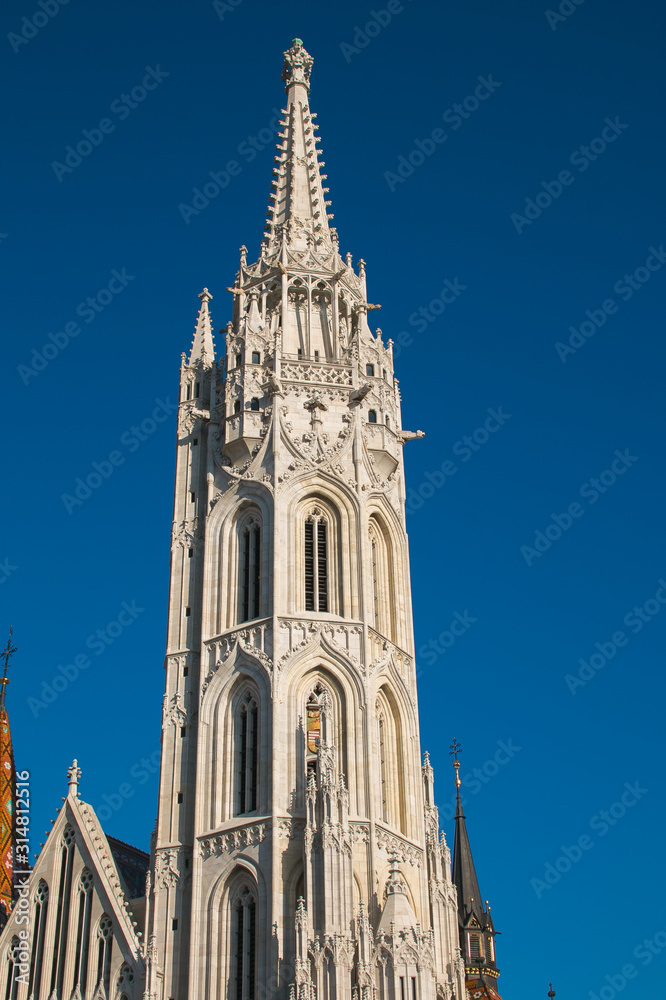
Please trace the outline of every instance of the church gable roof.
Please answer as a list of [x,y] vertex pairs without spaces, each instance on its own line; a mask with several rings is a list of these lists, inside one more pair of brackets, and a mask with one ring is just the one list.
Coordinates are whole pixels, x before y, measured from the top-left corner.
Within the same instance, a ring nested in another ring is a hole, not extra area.
[[149,854],[107,834],[106,838],[124,888],[129,898],[135,899],[145,895],[145,883],[150,861]]
[[[83,868],[88,868],[92,874],[94,891],[99,902],[100,911],[113,918],[114,935],[126,960],[131,960],[137,972],[143,972],[144,963],[141,934],[135,927],[130,906],[130,899],[113,850],[103,831],[92,806],[81,800],[78,794],[78,777],[80,773],[75,760],[69,771],[69,793],[36,860],[29,879],[29,897],[31,901],[40,880],[44,880],[56,895],[61,862],[61,846],[73,836],[75,855],[74,878],[78,877]],[[5,949],[19,927],[11,916],[0,937],[0,953]],[[146,856],[128,845],[122,845],[127,851]],[[114,840],[114,846],[123,844]]]

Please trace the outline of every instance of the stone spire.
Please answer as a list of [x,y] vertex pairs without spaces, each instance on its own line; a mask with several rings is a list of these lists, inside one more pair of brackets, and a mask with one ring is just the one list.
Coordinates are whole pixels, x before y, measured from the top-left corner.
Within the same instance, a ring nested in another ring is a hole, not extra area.
[[215,354],[211,319],[208,304],[212,297],[207,287],[199,295],[201,302],[194,333],[193,341],[189,359],[189,366],[199,361],[209,365],[213,363]]
[[336,239],[335,231],[329,228],[328,202],[325,197],[329,188],[322,186],[327,177],[320,170],[325,164],[318,160],[315,114],[311,113],[309,106],[310,75],[313,59],[303,47],[302,41],[296,37],[286,52],[282,75],[287,95],[287,106],[281,124],[283,130],[279,134],[278,152],[267,219],[265,246],[269,254],[284,240],[293,247],[303,250],[309,245],[330,247],[331,241]]

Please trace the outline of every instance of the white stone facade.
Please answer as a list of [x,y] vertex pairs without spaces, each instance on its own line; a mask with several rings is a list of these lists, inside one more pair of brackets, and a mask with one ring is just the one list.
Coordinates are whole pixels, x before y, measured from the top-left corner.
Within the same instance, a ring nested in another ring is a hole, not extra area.
[[159,804],[146,905],[144,938],[131,967],[146,1000],[368,1000],[463,1000],[465,990],[449,852],[438,825],[430,763],[421,763],[401,448],[414,434],[403,431],[391,349],[370,328],[364,262],[341,257],[329,218],[308,95],[311,59],[296,39],[284,57],[287,95],[265,241],[254,264],[243,247],[233,289],[233,320],[227,325],[225,363],[215,361],[208,291],[203,291],[192,350],[181,371]]

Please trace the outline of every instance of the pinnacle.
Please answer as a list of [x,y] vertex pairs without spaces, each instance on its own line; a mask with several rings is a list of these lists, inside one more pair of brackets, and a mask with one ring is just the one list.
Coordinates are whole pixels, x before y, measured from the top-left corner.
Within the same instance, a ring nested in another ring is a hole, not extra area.
[[213,298],[207,287],[199,295],[201,302],[194,333],[193,341],[189,359],[190,366],[199,361],[209,366],[213,363],[215,355],[211,318],[208,306],[209,301]]

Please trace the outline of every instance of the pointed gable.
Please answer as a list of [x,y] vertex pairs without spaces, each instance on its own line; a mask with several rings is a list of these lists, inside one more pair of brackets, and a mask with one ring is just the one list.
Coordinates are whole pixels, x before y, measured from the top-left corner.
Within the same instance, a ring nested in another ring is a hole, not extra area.
[[[55,820],[30,876],[20,890],[19,899],[0,937],[0,994],[10,995],[12,986],[5,981],[19,972],[22,982],[28,985],[27,996],[62,997],[91,996],[115,997],[119,977],[130,975],[138,985],[143,981],[145,972],[142,941],[113,851],[91,806],[78,797],[79,770],[75,763],[69,771],[69,793]],[[5,961],[14,939],[26,925],[19,920],[27,912],[29,957],[23,977],[21,966]]]

